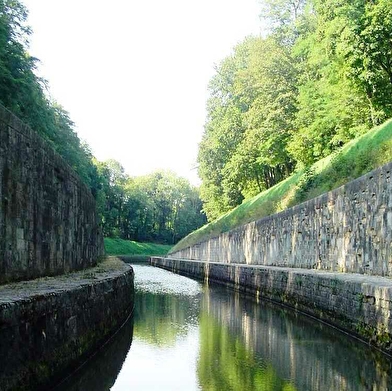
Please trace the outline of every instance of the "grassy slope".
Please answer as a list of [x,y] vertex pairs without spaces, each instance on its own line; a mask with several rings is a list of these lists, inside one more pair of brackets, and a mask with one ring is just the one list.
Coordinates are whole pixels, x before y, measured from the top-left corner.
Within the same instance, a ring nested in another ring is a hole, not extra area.
[[140,243],[138,242],[120,239],[104,238],[105,248],[107,255],[124,255],[132,257],[133,256],[139,258],[143,257],[147,257],[157,255],[165,255],[168,253],[172,246],[168,245],[164,245],[151,243]]
[[382,125],[369,131],[364,135],[348,143],[339,151],[319,161],[308,169],[300,170],[282,182],[250,199],[246,200],[240,205],[212,222],[191,233],[174,246],[171,252],[178,250],[208,239],[239,226],[285,209],[315,197],[340,186],[392,160],[392,119]]

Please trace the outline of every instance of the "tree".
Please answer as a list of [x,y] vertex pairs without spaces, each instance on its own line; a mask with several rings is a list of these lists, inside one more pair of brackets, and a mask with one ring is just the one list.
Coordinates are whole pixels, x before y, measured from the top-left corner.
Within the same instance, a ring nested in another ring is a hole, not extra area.
[[121,164],[113,159],[111,159],[104,162],[93,161],[96,166],[98,176],[97,191],[97,206],[98,212],[101,218],[104,236],[117,237],[123,237],[123,226],[124,206],[126,202],[125,190],[125,186],[128,179]]
[[359,1],[339,8],[347,24],[348,33],[343,37],[345,45],[341,48],[349,65],[350,76],[361,90],[365,92],[370,107],[371,117],[373,125],[377,125],[387,118],[392,116],[392,26],[392,8],[389,0],[376,0],[367,2]]
[[150,223],[148,235],[150,235],[151,240],[164,243],[175,243],[185,236],[193,230],[198,228],[205,223],[205,218],[201,211],[201,203],[197,189],[191,186],[188,181],[180,177],[169,171],[159,171],[143,177],[134,178],[134,189],[138,189],[139,192],[144,191],[149,202],[148,207],[145,207],[144,211],[149,213],[149,219]]
[[237,85],[238,91],[248,96],[248,111],[242,115],[246,130],[242,140],[225,168],[226,177],[236,177],[241,185],[241,192],[244,197],[252,196],[272,186],[281,180],[291,172],[294,166],[286,150],[286,144],[291,133],[296,112],[297,78],[296,64],[290,53],[290,48],[280,45],[273,36],[266,39],[258,38],[252,41],[247,68],[239,73]]
[[66,111],[58,104],[49,100],[45,94],[46,82],[35,75],[37,60],[28,54],[28,39],[31,32],[26,23],[28,13],[25,7],[17,0],[0,0],[0,103],[2,104],[29,125],[45,139],[65,160],[80,176],[88,186],[92,186],[93,179],[95,172],[91,160],[92,156],[87,145],[82,144],[74,130],[74,125]]
[[203,138],[199,148],[199,175],[202,179],[201,192],[203,207],[210,221],[238,205],[244,199],[272,186],[289,175],[295,167],[305,167],[337,150],[351,139],[362,134],[388,117],[392,115],[392,10],[389,0],[364,1],[318,0],[263,0],[262,14],[269,29],[267,38],[249,37],[234,48],[232,55],[222,61],[210,83],[210,97],[207,104],[208,111]]
[[213,219],[241,203],[244,198],[255,194],[275,184],[291,171],[294,165],[285,148],[292,128],[296,110],[296,83],[297,73],[295,64],[288,47],[282,46],[274,37],[266,38],[249,37],[235,47],[233,55],[222,62],[210,84],[211,96],[208,102],[208,115],[204,134],[199,150],[199,174],[202,179],[201,196],[204,202],[203,207],[209,220]]
[[249,51],[250,40],[246,40],[241,44],[236,46],[233,55],[225,59],[216,69],[216,73],[209,83],[210,98],[207,103],[207,117],[204,134],[200,144],[198,157],[199,169],[199,175],[202,180],[202,185],[200,190],[203,201],[203,209],[210,220],[233,207],[242,201],[243,197],[238,189],[234,189],[230,192],[224,190],[223,183],[223,170],[237,146],[241,142],[245,128],[242,115],[248,108],[246,97],[236,94],[237,73],[242,69],[246,68]]

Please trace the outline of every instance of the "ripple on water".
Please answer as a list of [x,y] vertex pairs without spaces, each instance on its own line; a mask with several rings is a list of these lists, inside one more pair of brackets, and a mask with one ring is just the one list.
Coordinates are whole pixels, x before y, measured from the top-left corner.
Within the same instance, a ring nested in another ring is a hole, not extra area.
[[135,287],[136,291],[153,293],[157,294],[161,293],[185,296],[194,296],[199,295],[202,291],[202,285],[196,281],[173,273],[165,270],[144,265],[132,265],[135,273]]

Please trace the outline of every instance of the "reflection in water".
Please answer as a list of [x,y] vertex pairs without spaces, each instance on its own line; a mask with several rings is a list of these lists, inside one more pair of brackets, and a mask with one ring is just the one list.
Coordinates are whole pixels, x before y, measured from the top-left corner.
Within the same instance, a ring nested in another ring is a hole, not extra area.
[[264,361],[260,359],[251,351],[247,350],[240,336],[233,336],[230,332],[229,328],[221,324],[212,317],[205,314],[201,317],[200,325],[201,335],[201,347],[200,356],[198,364],[198,373],[202,390],[278,390],[293,391],[297,389],[288,382],[278,376],[277,372],[268,361]]
[[197,364],[199,345],[198,316],[201,297],[201,285],[195,281],[163,270],[146,266],[135,265],[135,311],[134,340],[129,353],[112,391],[147,390],[167,391],[176,390],[200,390],[195,369]]
[[67,379],[52,391],[106,391],[111,389],[122,367],[123,363],[132,343],[133,329],[133,318],[131,317],[113,338],[83,367],[72,376]]
[[[241,389],[238,384],[247,385],[242,389],[251,390],[384,390],[391,389],[391,363],[385,356],[352,339],[328,326],[284,308],[265,302],[257,304],[229,290],[214,288],[205,290],[202,309],[200,360],[198,370],[203,390],[221,390],[222,379],[231,379],[226,389]],[[212,354],[215,358],[214,365],[210,365]]]
[[[206,391],[235,390],[291,391],[326,390],[391,390],[390,361],[383,355],[321,323],[269,303],[256,303],[230,290],[218,287],[204,287],[198,282],[150,266],[134,265],[136,296],[132,347],[129,349],[133,333],[118,338],[115,348],[102,352],[102,361],[92,362],[72,382],[60,391],[99,390],[125,391],[134,390],[202,390]],[[118,370],[128,350],[127,356],[118,375]],[[118,369],[109,372],[110,365]]]
[[200,305],[201,289],[200,284],[190,279],[180,276],[155,268],[139,265],[138,267],[134,266],[135,272],[135,327],[134,332],[136,338],[157,346],[174,346],[178,338],[186,336],[190,328],[197,328],[198,320],[198,313]]

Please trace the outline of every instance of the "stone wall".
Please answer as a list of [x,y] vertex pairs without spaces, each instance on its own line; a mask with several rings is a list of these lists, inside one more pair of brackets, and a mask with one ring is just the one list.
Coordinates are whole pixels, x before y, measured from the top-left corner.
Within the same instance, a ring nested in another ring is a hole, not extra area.
[[61,385],[55,388],[55,391],[106,391],[111,390],[114,385],[123,366],[132,344],[134,319],[131,317],[112,339],[94,356],[85,364],[81,370],[75,373],[64,381]]
[[235,264],[227,264],[154,257],[150,259],[152,265],[177,273],[211,282],[227,285],[245,292],[257,300],[262,299],[267,299],[283,304],[334,325],[378,347],[387,353],[392,354],[392,320],[390,316],[392,309],[392,280],[388,278],[339,273],[335,273],[312,270],[264,266],[255,266]]
[[385,276],[392,276],[392,183],[391,178],[392,162],[378,169],[333,191],[282,212],[248,224],[214,238],[170,254],[173,258],[192,259],[216,262],[308,268]]
[[122,324],[131,314],[134,304],[133,269],[126,264],[108,272],[103,272],[98,269],[94,272],[90,270],[71,274],[65,277],[56,277],[0,286],[0,390],[5,391],[17,390],[21,391],[48,390],[66,375],[74,370],[103,344]]
[[90,192],[73,171],[63,160],[41,137],[0,105],[0,277],[0,284],[9,281],[30,279],[42,276],[53,275],[86,268],[95,264],[98,257],[103,255],[103,240],[99,230],[95,207],[95,201]]

